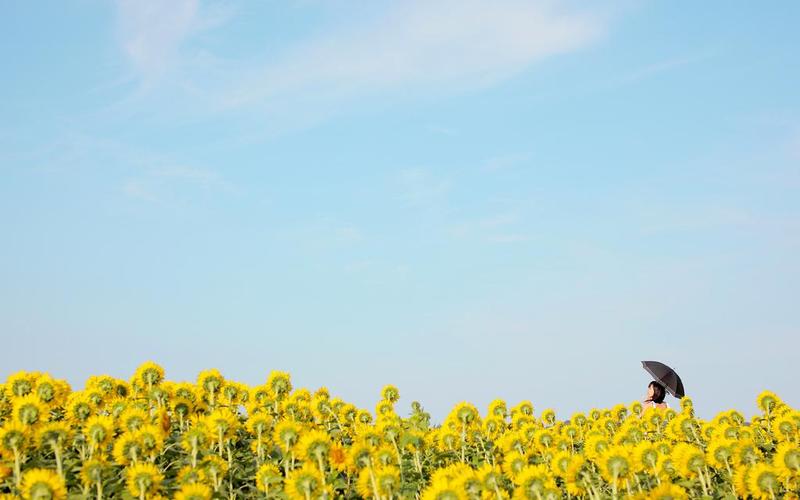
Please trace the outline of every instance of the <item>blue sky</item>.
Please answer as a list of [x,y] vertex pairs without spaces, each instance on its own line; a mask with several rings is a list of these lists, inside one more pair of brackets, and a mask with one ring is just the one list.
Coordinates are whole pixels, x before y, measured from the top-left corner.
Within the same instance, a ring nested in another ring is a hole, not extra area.
[[336,394],[371,409],[383,384],[398,384],[404,407],[416,398],[438,418],[461,399],[485,406],[492,398],[530,399],[539,410],[552,406],[561,414],[640,399],[648,380],[638,361],[656,358],[676,367],[702,415],[736,406],[752,414],[757,393],[768,387],[799,407],[800,393],[793,382],[800,335],[800,118],[799,3],[705,2],[688,5],[645,1],[580,3],[460,0],[387,2],[82,0],[70,2],[6,2],[0,21],[0,47],[4,78],[0,79],[0,337],[3,346],[0,378],[21,369],[50,371],[80,387],[86,376],[102,372],[126,378],[145,359],[161,362],[172,379],[189,379],[212,365],[241,382],[261,383],[271,369],[289,370],[297,386],[327,386]]

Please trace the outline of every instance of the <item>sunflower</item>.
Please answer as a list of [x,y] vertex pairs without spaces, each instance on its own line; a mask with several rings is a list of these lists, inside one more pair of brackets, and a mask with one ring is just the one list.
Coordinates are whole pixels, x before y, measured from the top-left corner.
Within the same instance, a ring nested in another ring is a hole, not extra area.
[[534,428],[532,433],[535,440],[535,443],[540,451],[543,451],[550,448],[554,445],[555,441],[555,437],[552,431],[548,429],[543,429],[538,431]]
[[706,463],[705,455],[702,449],[686,443],[680,443],[674,447],[672,455],[677,471],[681,476],[690,479],[697,477],[700,474],[702,474],[702,469]]
[[506,453],[502,464],[502,470],[509,478],[515,479],[528,464],[528,460],[526,456],[514,451]]
[[387,416],[395,415],[394,404],[390,401],[386,400],[382,400],[377,403],[375,411],[377,417],[379,418]]
[[28,426],[33,426],[38,423],[46,420],[48,415],[48,410],[46,404],[42,402],[36,394],[31,393],[13,400],[13,414],[15,419],[22,424]]
[[243,391],[241,384],[231,381],[226,381],[221,388],[220,393],[227,406],[232,406],[241,401],[242,398],[246,399],[247,393]]
[[104,460],[97,458],[93,458],[84,462],[81,467],[80,476],[82,484],[87,487],[97,485],[98,483],[102,484],[104,471],[107,469],[108,465]]
[[482,481],[484,490],[496,492],[505,486],[506,480],[501,470],[498,466],[494,466],[488,463],[486,463],[476,470],[477,477]]
[[567,471],[572,456],[570,452],[566,451],[559,451],[553,455],[549,462],[551,470],[554,476],[563,478]]
[[110,442],[113,437],[115,430],[114,420],[109,416],[92,416],[87,419],[83,427],[83,433],[92,450],[102,449]]
[[571,495],[580,496],[585,494],[588,483],[586,478],[591,474],[588,463],[582,456],[577,455],[572,457],[567,467],[564,479],[567,491]]
[[265,495],[269,495],[270,491],[271,490],[275,491],[279,489],[282,482],[283,478],[278,469],[273,463],[262,464],[256,472],[256,482],[259,489],[265,493]]
[[206,476],[210,478],[215,488],[218,489],[222,483],[224,476],[228,471],[228,462],[217,455],[209,454],[204,457],[200,465],[201,469]]
[[381,390],[381,395],[382,399],[388,401],[392,403],[396,403],[399,399],[400,395],[399,391],[397,387],[393,385],[385,385]]
[[147,423],[149,423],[149,417],[145,410],[133,406],[129,406],[123,411],[119,417],[120,428],[131,432],[138,429]]
[[642,441],[633,448],[631,455],[633,468],[638,472],[642,472],[653,473],[657,468],[659,454],[655,446],[650,442],[646,441]]
[[377,430],[375,426],[367,425],[358,425],[355,430],[355,433],[358,438],[368,443],[370,446],[375,447],[379,446],[383,441],[381,433]]
[[193,425],[183,432],[180,439],[181,446],[196,459],[197,455],[203,450],[207,449],[211,444],[210,431],[203,421],[193,422]]
[[594,460],[597,458],[608,449],[609,445],[608,441],[604,435],[600,434],[592,434],[586,438],[584,446],[584,453],[586,457]]
[[709,464],[716,468],[726,470],[730,470],[736,450],[736,441],[722,438],[718,438],[713,440],[707,445],[706,452],[706,459]]
[[465,494],[468,498],[475,499],[480,498],[481,494],[484,489],[484,484],[480,477],[474,469],[470,468],[465,468],[452,479],[452,484],[461,492]]
[[780,493],[781,485],[777,469],[771,465],[763,463],[756,463],[751,469],[748,475],[747,480],[748,489],[754,498],[775,498]]
[[197,386],[201,394],[208,396],[209,405],[214,406],[217,395],[224,384],[225,380],[221,373],[215,369],[210,369],[201,372],[197,378]]
[[164,369],[159,365],[151,361],[147,361],[137,368],[133,377],[132,384],[143,388],[151,389],[163,381],[164,377]]
[[752,440],[746,439],[739,439],[736,443],[735,450],[736,452],[734,456],[735,462],[742,465],[751,465],[761,460],[762,454],[761,450],[754,444]]
[[289,373],[280,371],[272,371],[267,378],[266,384],[276,399],[282,399],[288,395],[292,390],[291,378]]
[[35,385],[36,378],[36,374],[22,371],[9,375],[6,380],[5,386],[12,397],[22,397],[31,393]]
[[626,447],[618,445],[614,445],[605,450],[600,456],[597,464],[604,479],[614,487],[618,487],[619,483],[632,478],[633,470],[631,455],[630,450]]
[[56,381],[48,374],[44,374],[35,381],[34,392],[41,402],[48,404],[56,404],[63,396],[63,386]]
[[225,443],[234,439],[237,431],[240,427],[240,423],[236,415],[227,410],[217,409],[203,419],[210,432],[209,437],[213,436],[219,447],[219,451],[221,454]]
[[387,444],[383,444],[375,449],[373,452],[373,458],[375,463],[379,465],[387,466],[392,465],[398,465],[397,460],[398,457],[394,448]]
[[148,463],[139,463],[127,467],[126,472],[126,484],[127,488],[133,496],[142,499],[149,497],[158,493],[161,483],[163,480],[163,476],[159,470],[155,465]]
[[54,450],[57,448],[61,449],[68,443],[72,434],[70,427],[65,422],[59,421],[54,422],[49,422],[41,426],[36,429],[36,439],[38,444],[43,447],[48,446]]
[[553,409],[548,408],[543,411],[541,415],[541,421],[544,425],[549,427],[554,425],[556,421],[556,415]]
[[520,414],[528,416],[533,416],[534,412],[534,407],[532,403],[527,400],[523,400],[511,409],[511,413],[512,419],[515,415]]
[[134,433],[128,432],[124,432],[119,436],[118,436],[114,443],[112,454],[115,462],[120,465],[127,465],[136,462],[142,458],[142,448],[141,444]]
[[356,421],[363,425],[368,425],[372,423],[373,419],[372,414],[368,411],[363,409],[357,411]]
[[334,410],[330,399],[321,395],[315,394],[312,399],[311,404],[312,414],[316,423],[334,422],[336,414]]
[[784,414],[774,419],[772,423],[772,431],[775,437],[780,441],[790,441],[797,435],[798,427],[794,418],[789,414]]
[[29,441],[28,429],[23,425],[16,421],[6,421],[0,428],[0,449],[3,449],[13,453],[17,453],[22,452],[27,445]]
[[507,416],[508,411],[506,401],[501,399],[495,399],[489,404],[487,414],[487,418],[492,417],[499,418],[504,420]]
[[169,383],[165,382],[161,385],[168,390],[171,399],[183,399],[191,401],[195,401],[197,397],[196,391],[197,387],[189,382]]
[[202,471],[198,468],[193,467],[190,465],[186,465],[179,470],[176,475],[175,482],[179,485],[184,485],[189,484],[198,483],[202,482],[203,478]]
[[441,478],[442,479],[432,480],[430,484],[424,489],[421,495],[421,500],[466,500],[467,496],[463,493],[454,485],[445,479]]
[[630,406],[629,409],[630,413],[638,417],[641,417],[644,410],[642,403],[638,401],[634,401]]
[[500,417],[494,416],[490,416],[483,420],[483,431],[485,435],[491,439],[496,439],[500,437],[505,429],[506,425],[505,421]]
[[359,470],[372,464],[372,455],[373,446],[363,439],[358,439],[349,446],[347,450],[347,467],[351,470]]
[[282,420],[277,423],[273,432],[273,440],[285,455],[287,455],[292,452],[300,436],[302,429],[301,425],[296,422],[289,420]]
[[750,495],[749,486],[749,479],[751,471],[751,467],[748,465],[743,465],[736,468],[733,475],[732,482],[736,494],[741,498],[745,498]]
[[324,475],[324,459],[327,455],[331,446],[330,436],[325,432],[317,430],[311,430],[302,435],[298,443],[298,448],[300,457],[318,464],[320,470]]
[[544,465],[529,465],[522,468],[514,479],[515,486],[513,499],[540,499],[545,490],[556,487],[553,477]]
[[772,410],[781,402],[780,398],[774,393],[770,391],[764,391],[758,395],[757,400],[757,406],[765,413],[763,414],[769,415]]
[[65,499],[67,495],[65,481],[56,472],[46,469],[37,468],[26,471],[23,476],[21,487],[22,498],[34,500],[61,500]]
[[773,464],[780,473],[782,477],[800,476],[800,447],[791,443],[782,443],[778,446],[773,459]]
[[144,425],[136,431],[135,430],[134,436],[140,444],[142,452],[154,460],[157,455],[161,453],[164,445],[164,434],[162,429],[155,425]]
[[580,412],[576,412],[571,417],[569,421],[580,428],[582,428],[588,424],[588,420],[585,414]]
[[204,484],[198,483],[190,483],[182,486],[175,494],[174,499],[177,500],[211,500],[212,496],[212,491],[210,487]]
[[399,469],[393,466],[380,466],[373,468],[365,468],[360,471],[356,484],[356,491],[364,498],[372,498],[376,493],[379,498],[395,498],[399,496],[400,485]]
[[316,498],[322,493],[324,484],[322,475],[318,469],[306,463],[302,468],[290,471],[284,481],[284,490],[289,500],[306,500],[310,498]]
[[332,467],[336,470],[341,472],[346,471],[348,463],[348,458],[345,446],[335,443],[331,445],[329,454],[330,462]]

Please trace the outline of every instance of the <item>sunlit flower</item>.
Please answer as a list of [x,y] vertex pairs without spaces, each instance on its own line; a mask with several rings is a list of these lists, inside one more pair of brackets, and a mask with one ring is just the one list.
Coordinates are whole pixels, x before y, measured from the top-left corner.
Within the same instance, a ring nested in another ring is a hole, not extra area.
[[303,468],[292,470],[284,480],[284,490],[289,500],[305,500],[318,497],[323,488],[324,484],[323,477],[318,469],[307,464],[302,467]]
[[769,414],[780,402],[780,398],[774,393],[770,391],[764,391],[758,395],[757,400],[757,405],[765,414]]
[[37,468],[28,470],[24,473],[21,488],[22,495],[25,499],[38,500],[62,500],[66,498],[67,493],[64,479],[54,472],[50,470]]
[[280,371],[272,371],[267,378],[266,384],[270,389],[277,399],[281,399],[289,394],[292,389],[291,378],[288,373]]
[[756,498],[776,498],[780,492],[780,481],[777,470],[771,465],[763,463],[756,463],[751,469],[747,477],[747,481],[749,492]]
[[175,493],[174,500],[211,500],[212,496],[212,491],[210,487],[204,484],[198,483],[188,483],[190,484],[185,484]]
[[162,367],[154,362],[148,361],[138,367],[133,377],[133,381],[135,385],[138,385],[143,388],[150,389],[160,383],[164,378],[164,371]]
[[126,470],[126,485],[131,494],[135,497],[145,498],[155,494],[159,491],[163,476],[155,465],[148,463],[140,463],[129,466]]

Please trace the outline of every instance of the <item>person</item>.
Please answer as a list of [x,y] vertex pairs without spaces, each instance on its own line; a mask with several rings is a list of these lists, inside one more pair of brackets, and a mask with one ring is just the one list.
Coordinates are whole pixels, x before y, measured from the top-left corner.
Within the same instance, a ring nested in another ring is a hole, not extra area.
[[669,407],[664,401],[666,394],[665,386],[656,381],[652,381],[648,386],[648,390],[647,397],[644,401],[646,407],[651,407],[665,409]]

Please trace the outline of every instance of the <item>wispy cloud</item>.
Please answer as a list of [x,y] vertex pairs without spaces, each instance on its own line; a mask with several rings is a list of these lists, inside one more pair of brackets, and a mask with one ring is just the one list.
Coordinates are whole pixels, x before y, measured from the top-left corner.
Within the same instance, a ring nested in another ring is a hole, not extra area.
[[151,174],[157,177],[176,179],[194,183],[208,187],[213,185],[222,183],[222,179],[218,173],[207,169],[185,166],[177,166],[161,167],[154,170]]
[[203,5],[197,0],[173,0],[166,2],[155,0],[117,0],[117,13],[118,35],[123,50],[141,80],[147,85],[153,85],[178,62],[182,44],[192,35],[220,24],[231,15],[231,10],[217,4]]
[[513,153],[493,157],[486,160],[482,167],[483,170],[490,171],[497,171],[515,167],[531,159],[531,154],[527,153]]
[[[218,52],[197,35],[231,20],[236,12],[226,4],[209,3],[198,0],[177,0],[165,3],[157,0],[117,0],[119,42],[138,83],[136,90],[105,110],[113,116],[140,111],[143,98],[169,104],[159,109],[184,112],[197,116],[233,112],[257,117],[253,130],[237,135],[239,141],[259,140],[262,133],[300,129],[335,115],[355,103],[376,102],[385,103],[443,94],[452,95],[484,88],[503,82],[546,58],[584,48],[602,37],[610,16],[595,6],[581,8],[548,0],[411,0],[391,4],[377,15],[355,16],[343,25],[328,24],[318,28],[316,35],[287,42],[283,47],[251,51],[252,56],[244,58]],[[446,127],[433,127],[429,132],[453,135],[453,129]],[[281,119],[262,120],[264,114]]]
[[134,177],[124,180],[122,189],[124,194],[131,198],[151,202],[175,200],[179,193],[191,193],[196,194],[201,191],[213,192],[234,193],[238,192],[237,188],[225,179],[217,172],[209,169],[180,165],[174,165],[166,164],[166,166],[153,166],[143,169]]
[[418,87],[430,88],[445,84],[448,90],[481,87],[508,78],[546,57],[578,49],[597,39],[603,31],[604,18],[596,13],[568,10],[548,1],[494,0],[448,0],[428,1],[417,0],[400,3],[380,20],[349,27],[345,32],[332,32],[292,48],[280,60],[272,62],[236,85],[227,98],[227,105],[235,107],[286,99],[309,92],[323,99],[337,99]]
[[425,128],[427,132],[432,133],[430,134],[450,137],[454,137],[458,135],[458,131],[454,128],[433,124],[428,124]]
[[706,50],[699,53],[686,56],[674,57],[643,66],[628,73],[617,79],[615,83],[619,85],[629,84],[638,82],[662,73],[664,73],[707,60],[714,56],[716,52]]
[[154,192],[140,180],[136,179],[126,179],[122,185],[122,191],[127,197],[148,202],[158,202],[158,197]]
[[453,184],[448,178],[440,177],[429,169],[417,167],[400,170],[397,176],[397,181],[399,188],[399,198],[408,204],[414,206],[420,206],[434,204],[442,202]]
[[451,226],[450,233],[453,237],[471,239],[489,243],[508,244],[529,241],[532,237],[520,229],[521,223],[521,218],[518,212],[514,211],[485,216],[459,222]]
[[190,197],[205,192],[211,193],[238,194],[241,189],[215,169],[197,165],[169,154],[121,141],[79,132],[69,132],[58,137],[49,144],[45,144],[22,162],[43,175],[95,178],[111,184],[105,184],[106,188],[132,199],[151,202],[172,200],[180,192],[183,196]]

